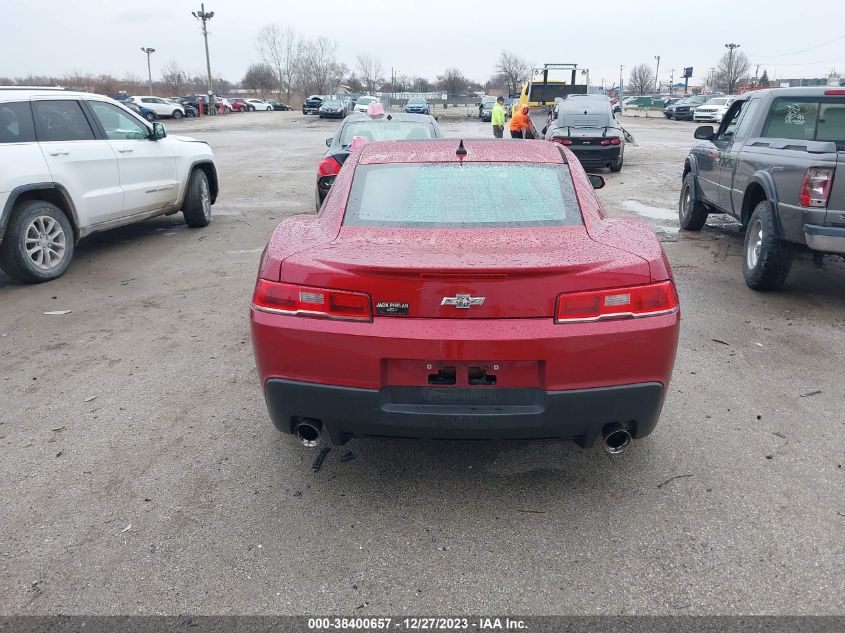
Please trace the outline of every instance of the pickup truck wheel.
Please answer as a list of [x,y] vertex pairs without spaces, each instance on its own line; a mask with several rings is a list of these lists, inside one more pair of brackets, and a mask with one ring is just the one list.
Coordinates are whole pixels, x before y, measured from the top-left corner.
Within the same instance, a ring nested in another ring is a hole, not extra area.
[[696,187],[695,176],[690,172],[684,177],[679,203],[679,224],[682,229],[692,231],[699,231],[705,224],[708,216],[708,212],[703,202],[696,198]]
[[46,201],[34,200],[25,203],[16,208],[7,227],[6,233],[0,246],[0,267],[12,278],[23,283],[40,283],[54,279],[62,275],[68,267],[73,256],[74,248],[74,234],[71,224],[63,212],[56,206]]
[[206,175],[202,169],[195,168],[191,174],[187,189],[184,203],[182,208],[185,221],[189,227],[198,228],[208,226],[211,220],[211,202],[210,189]]
[[793,254],[788,243],[778,237],[775,228],[775,221],[771,203],[763,200],[755,208],[746,231],[744,246],[743,265],[743,273],[746,284],[754,290],[774,290],[783,285],[791,269]]

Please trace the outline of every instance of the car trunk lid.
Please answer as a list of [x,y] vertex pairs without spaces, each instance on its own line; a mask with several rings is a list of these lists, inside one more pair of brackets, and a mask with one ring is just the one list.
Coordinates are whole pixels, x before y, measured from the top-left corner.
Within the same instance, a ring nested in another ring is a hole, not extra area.
[[499,228],[463,230],[447,229],[399,229],[343,227],[335,240],[321,247],[308,249],[284,261],[281,272],[282,281],[310,286],[366,292],[370,295],[375,316],[470,319],[499,318],[551,318],[554,313],[556,298],[562,292],[634,285],[650,281],[648,263],[642,258],[591,240],[584,226],[562,226],[542,229]]

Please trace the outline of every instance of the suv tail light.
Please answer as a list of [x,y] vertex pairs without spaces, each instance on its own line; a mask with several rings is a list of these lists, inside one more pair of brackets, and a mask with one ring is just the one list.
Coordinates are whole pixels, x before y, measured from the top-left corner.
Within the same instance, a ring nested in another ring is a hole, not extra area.
[[550,139],[553,142],[555,142],[565,146],[568,146],[572,144],[572,140],[569,138],[555,136]]
[[256,284],[252,303],[254,308],[266,312],[296,316],[319,317],[341,320],[372,321],[369,295],[363,293],[302,286],[259,279]]
[[671,280],[647,285],[602,290],[561,294],[558,298],[555,322],[560,323],[589,322],[607,319],[637,318],[675,313],[679,308],[678,295]]
[[825,90],[824,94],[826,95],[833,96],[841,96],[845,95],[845,89],[827,89],[829,90]]
[[828,202],[833,176],[833,168],[826,168],[810,167],[806,172],[801,186],[799,202],[802,207],[826,207]]
[[602,139],[600,143],[602,146],[619,145],[622,143],[620,137],[610,137],[608,138]]

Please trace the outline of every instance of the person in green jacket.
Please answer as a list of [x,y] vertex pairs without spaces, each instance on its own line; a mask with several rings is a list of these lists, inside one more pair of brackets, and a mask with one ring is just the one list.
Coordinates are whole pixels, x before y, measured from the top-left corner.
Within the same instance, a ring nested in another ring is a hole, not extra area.
[[492,110],[492,114],[491,118],[494,136],[496,138],[503,138],[503,134],[505,125],[505,111],[503,106],[504,102],[504,98],[499,95]]

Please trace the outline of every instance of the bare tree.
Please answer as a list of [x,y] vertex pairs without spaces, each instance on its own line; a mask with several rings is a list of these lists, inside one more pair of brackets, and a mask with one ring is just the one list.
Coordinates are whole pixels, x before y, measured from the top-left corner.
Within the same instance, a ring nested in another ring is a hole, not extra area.
[[733,53],[727,51],[721,58],[716,68],[714,80],[717,89],[733,94],[738,87],[748,83],[751,66],[751,63],[746,54],[742,52],[734,50]]
[[278,84],[278,95],[280,100],[284,89],[288,101],[291,99],[292,86],[300,60],[301,41],[296,32],[291,27],[283,28],[276,24],[269,24],[260,30],[256,39],[256,46],[263,62],[273,68]]
[[172,59],[162,68],[162,81],[172,96],[177,96],[182,94],[187,81],[187,75],[176,59]]
[[652,93],[655,87],[655,76],[654,72],[648,64],[639,64],[632,68],[627,86],[628,90],[633,94],[638,95],[644,95]]
[[357,65],[361,80],[367,91],[371,93],[375,92],[379,84],[382,80],[383,68],[380,60],[365,53],[357,55]]
[[328,89],[336,70],[335,54],[337,46],[336,42],[321,36],[313,40],[305,42],[302,47],[302,53],[297,72],[304,94],[324,94]]
[[456,68],[447,68],[442,75],[438,75],[437,79],[439,88],[450,95],[466,94],[470,80],[464,76],[460,69]]
[[260,63],[250,65],[242,81],[243,88],[257,91],[262,97],[267,92],[271,91],[275,85],[276,81],[276,76],[272,67],[267,64]]
[[518,94],[521,90],[522,85],[528,78],[531,71],[530,65],[526,60],[511,52],[503,50],[500,55],[496,68],[496,70],[508,92],[512,95]]

